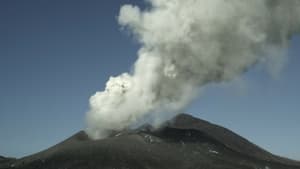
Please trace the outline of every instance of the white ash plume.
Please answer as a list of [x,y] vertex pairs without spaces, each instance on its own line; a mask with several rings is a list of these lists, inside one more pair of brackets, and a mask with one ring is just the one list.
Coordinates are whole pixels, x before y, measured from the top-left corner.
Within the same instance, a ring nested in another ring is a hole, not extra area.
[[87,132],[91,138],[97,139],[106,137],[111,131],[125,129],[152,114],[157,118],[156,122],[161,122],[183,110],[197,95],[199,89],[205,85],[232,80],[242,74],[257,63],[264,64],[275,69],[279,69],[290,37],[300,31],[300,0],[148,0],[150,8],[143,10],[136,6],[130,5],[122,5],[118,19],[120,25],[130,31],[138,40],[141,44],[141,48],[138,52],[138,57],[132,73],[124,73],[116,77],[110,77],[104,91],[98,92],[90,98],[90,110],[87,114]]

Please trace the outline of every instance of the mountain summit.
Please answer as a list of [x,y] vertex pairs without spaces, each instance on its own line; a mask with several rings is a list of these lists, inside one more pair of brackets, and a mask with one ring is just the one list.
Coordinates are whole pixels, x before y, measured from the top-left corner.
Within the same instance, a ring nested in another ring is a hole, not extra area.
[[85,132],[81,131],[62,142],[44,151],[16,160],[5,160],[1,156],[0,165],[0,169],[16,168],[19,169],[56,169],[60,168],[65,169],[300,169],[300,162],[295,161],[273,155],[229,130],[220,126],[212,124],[206,121],[182,113],[166,123],[159,130],[146,125],[134,130],[116,132],[106,139],[98,140],[93,140],[89,139]]

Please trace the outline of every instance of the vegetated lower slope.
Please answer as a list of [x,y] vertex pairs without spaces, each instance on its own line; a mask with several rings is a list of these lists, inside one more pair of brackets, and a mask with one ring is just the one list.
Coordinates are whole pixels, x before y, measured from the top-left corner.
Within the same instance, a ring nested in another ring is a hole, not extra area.
[[15,161],[16,159],[14,158],[10,158],[2,156],[0,156],[0,167],[2,163],[3,164]]
[[227,129],[193,117],[189,115],[182,114],[169,121],[159,129],[152,129],[151,126],[144,126],[136,130],[117,132],[113,134],[108,138],[100,140],[90,140],[86,134],[82,131],[78,133],[66,140],[42,152],[14,161],[0,165],[1,169],[7,168],[30,169],[58,169],[56,168],[71,169],[300,169],[300,163],[273,155]]

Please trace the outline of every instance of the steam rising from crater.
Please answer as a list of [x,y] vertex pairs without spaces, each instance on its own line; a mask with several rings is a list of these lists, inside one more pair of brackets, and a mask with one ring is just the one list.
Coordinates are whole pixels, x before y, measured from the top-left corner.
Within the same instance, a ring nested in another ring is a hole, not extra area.
[[205,85],[231,80],[242,74],[254,65],[258,63],[271,67],[273,71],[278,71],[288,43],[289,37],[296,33],[300,30],[300,0],[148,0],[149,8],[144,10],[132,5],[125,5],[121,7],[118,19],[119,24],[130,31],[140,43],[141,47],[138,53],[138,58],[134,65],[133,73],[124,73],[116,77],[110,77],[104,91],[98,92],[90,98],[90,109],[87,115],[87,132],[90,137],[97,139],[106,137],[112,130],[121,130],[139,122],[144,118],[153,115],[154,122],[158,123],[173,115],[173,116],[184,110],[189,103],[196,97],[199,89]]

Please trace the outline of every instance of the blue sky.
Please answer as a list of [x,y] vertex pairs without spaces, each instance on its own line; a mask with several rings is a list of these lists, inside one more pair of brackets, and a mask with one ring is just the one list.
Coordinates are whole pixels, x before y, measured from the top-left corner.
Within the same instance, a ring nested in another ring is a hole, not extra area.
[[[117,0],[111,1],[85,0],[29,0],[25,1],[9,0],[2,0],[0,4],[0,140],[0,155],[19,157],[39,151],[55,144],[78,131],[83,129],[85,125],[84,119],[85,113],[88,109],[88,99],[95,92],[103,89],[107,79],[130,69],[136,58],[136,52],[140,46],[125,32],[120,30],[116,20],[120,6],[126,3],[143,5],[142,0]],[[300,137],[299,133],[300,125],[300,92],[297,86],[300,86],[299,68],[300,58],[300,37],[293,37],[288,54],[288,62],[278,78],[274,79],[260,67],[255,67],[234,83],[206,86],[201,95],[186,111],[191,114],[226,127],[238,133],[262,147],[276,154],[300,160]]]

